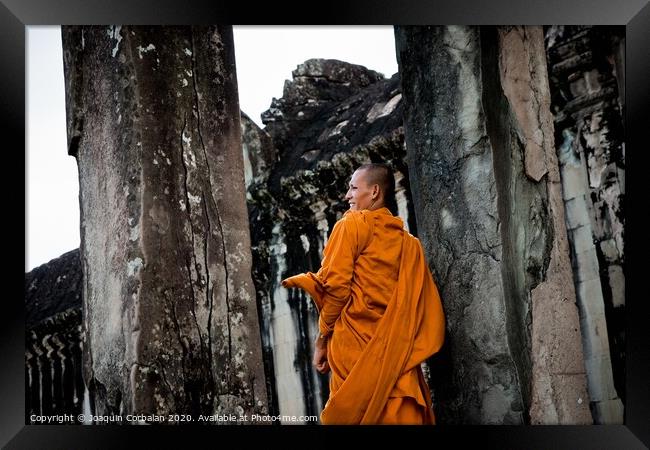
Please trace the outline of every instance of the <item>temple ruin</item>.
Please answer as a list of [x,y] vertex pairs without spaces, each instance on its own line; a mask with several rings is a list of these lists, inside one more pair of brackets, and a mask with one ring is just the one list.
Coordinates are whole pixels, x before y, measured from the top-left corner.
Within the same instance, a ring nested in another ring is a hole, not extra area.
[[310,366],[317,316],[309,297],[280,287],[282,277],[318,269],[328,234],[347,207],[342,198],[354,167],[367,162],[389,162],[395,169],[397,196],[393,211],[422,242],[445,309],[448,336],[442,350],[424,364],[439,424],[621,424],[625,399],[624,265],[624,42],[623,27],[471,27],[467,26],[399,27],[395,29],[399,74],[383,74],[343,61],[312,59],[300,64],[262,117],[263,130],[239,110],[230,27],[63,27],[69,153],[77,159],[80,179],[82,246],[26,274],[26,414],[77,413],[85,408],[100,413],[144,412],[318,414],[328,396],[327,379]]

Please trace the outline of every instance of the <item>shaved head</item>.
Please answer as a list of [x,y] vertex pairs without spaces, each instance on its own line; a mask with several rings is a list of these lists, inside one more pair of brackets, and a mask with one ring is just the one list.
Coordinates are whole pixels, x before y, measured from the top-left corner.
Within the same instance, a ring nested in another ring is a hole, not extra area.
[[350,179],[348,192],[346,193],[345,198],[348,202],[351,210],[375,210],[384,207],[388,208],[395,215],[397,211],[395,197],[395,184],[393,172],[389,165],[380,163],[369,163],[361,166],[355,170]]
[[389,165],[382,163],[367,163],[369,164],[364,164],[357,169],[359,171],[363,171],[367,182],[371,185],[378,184],[385,200],[389,200],[393,199],[395,191],[395,184],[393,172]]

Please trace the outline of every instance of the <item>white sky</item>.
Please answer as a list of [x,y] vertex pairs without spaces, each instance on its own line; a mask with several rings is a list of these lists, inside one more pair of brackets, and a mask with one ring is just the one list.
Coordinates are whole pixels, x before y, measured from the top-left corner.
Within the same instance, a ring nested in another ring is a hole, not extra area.
[[[76,160],[67,154],[64,86],[60,26],[28,26],[26,30],[26,101],[27,111],[26,150],[26,213],[25,272],[78,247],[80,243],[79,226],[78,176]],[[281,98],[285,79],[292,79],[291,73],[297,65],[311,58],[336,59],[365,66],[389,77],[398,71],[395,52],[393,26],[234,26],[234,33],[237,77],[241,110],[262,127],[260,114],[269,108],[273,97]]]

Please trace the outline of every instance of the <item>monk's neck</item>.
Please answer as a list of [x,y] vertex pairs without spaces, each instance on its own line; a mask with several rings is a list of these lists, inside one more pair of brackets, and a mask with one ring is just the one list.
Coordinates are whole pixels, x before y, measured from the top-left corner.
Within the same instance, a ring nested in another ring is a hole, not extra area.
[[370,211],[375,211],[386,207],[384,203],[384,202],[379,203],[378,201],[377,203],[370,204],[372,205],[366,209]]

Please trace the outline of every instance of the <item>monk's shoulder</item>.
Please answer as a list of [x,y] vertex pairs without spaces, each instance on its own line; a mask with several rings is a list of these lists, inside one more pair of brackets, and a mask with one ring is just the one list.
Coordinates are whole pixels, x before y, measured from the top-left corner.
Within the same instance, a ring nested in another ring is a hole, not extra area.
[[365,210],[363,211],[351,210],[347,210],[339,221],[344,221],[347,223],[358,223],[365,222],[366,220]]
[[418,237],[415,236],[405,229],[402,231],[405,233],[405,237],[412,243],[412,245],[418,248],[423,251],[424,250],[423,245]]
[[426,265],[426,252],[423,244],[421,241],[418,237],[414,236],[405,230],[408,236],[412,243],[412,248],[414,249],[417,254],[419,254],[422,259],[423,263]]
[[405,230],[404,231],[409,238],[419,243],[420,243],[420,241],[416,236],[412,235],[409,231]]
[[367,215],[365,210],[361,211],[353,210],[347,210],[339,221],[349,232],[354,232],[363,234],[368,232],[370,227],[370,219]]
[[414,236],[409,232],[405,230],[404,231],[408,237],[410,239],[414,242],[421,247],[422,247],[422,241],[416,236]]
[[368,210],[362,210],[360,211],[350,211],[350,220],[355,221],[353,222],[359,226],[369,227],[368,226],[374,219],[372,212]]

